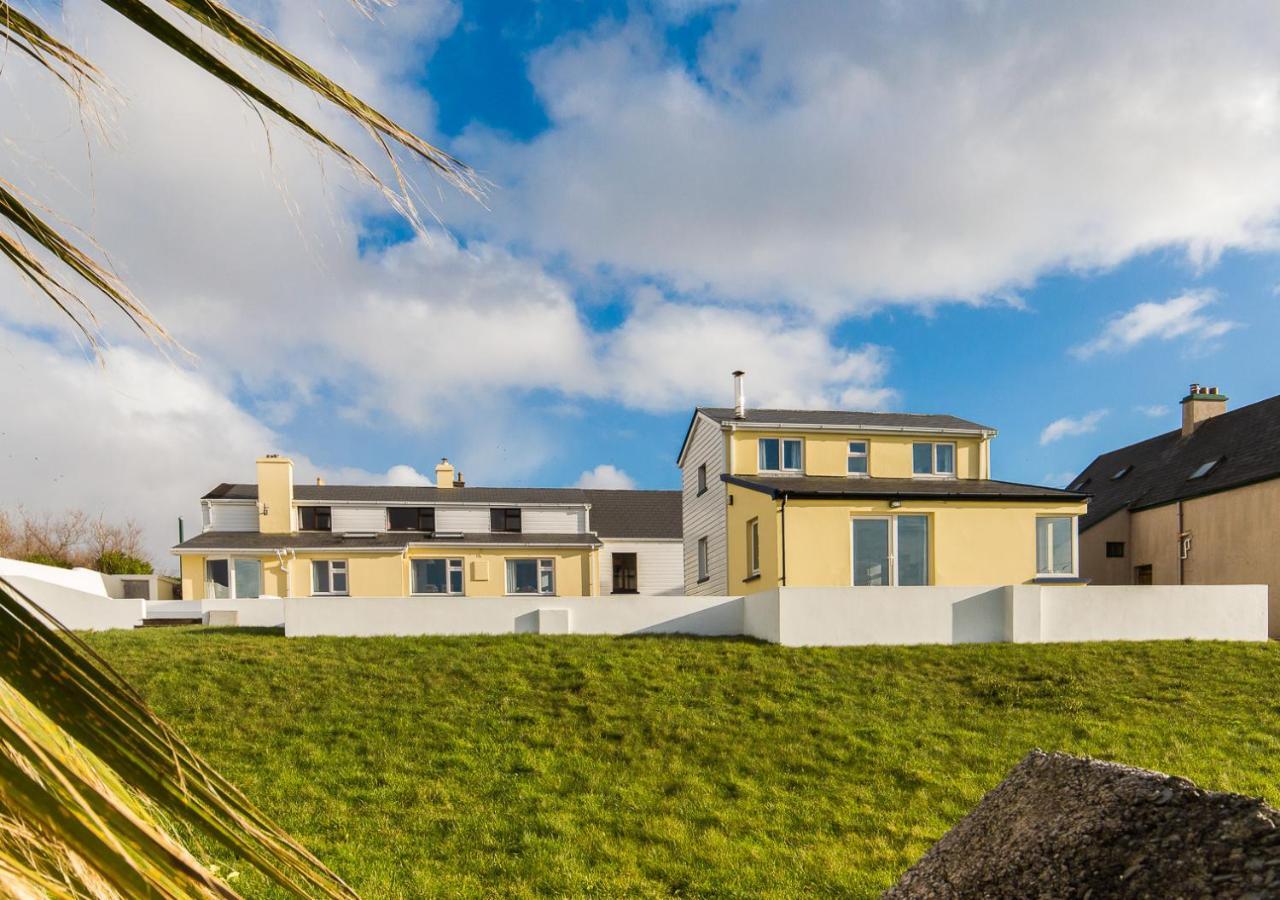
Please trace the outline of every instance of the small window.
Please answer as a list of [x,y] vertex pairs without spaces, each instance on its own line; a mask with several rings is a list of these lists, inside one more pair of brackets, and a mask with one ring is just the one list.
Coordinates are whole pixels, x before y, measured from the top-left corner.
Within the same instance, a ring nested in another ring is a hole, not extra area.
[[1077,491],[1081,490],[1091,483],[1091,478],[1087,477],[1073,484],[1069,488],[1070,490]]
[[760,551],[759,518],[747,522],[747,577],[754,577],[760,575]]
[[319,506],[301,506],[299,510],[300,531],[332,531],[331,508]]
[[638,590],[638,573],[637,554],[633,552],[615,552],[611,554],[612,570],[612,586],[611,593],[616,594],[636,594]]
[[955,458],[956,454],[956,445],[952,443],[926,443],[921,442],[913,444],[912,450],[913,460],[913,474],[924,475],[954,476],[956,472]]
[[761,438],[758,442],[759,454],[758,468],[760,472],[800,472],[802,468],[802,439]]
[[697,472],[697,496],[707,493],[707,468],[705,463],[699,466]]
[[312,595],[348,595],[347,561],[343,560],[313,560],[312,565]]
[[412,590],[413,594],[463,594],[463,559],[415,559],[411,561]]
[[491,513],[491,530],[495,532],[518,533],[522,531],[521,510],[517,508],[492,508]]
[[1205,477],[1213,471],[1221,461],[1221,458],[1203,463],[1193,471],[1188,480],[1199,479]]
[[551,595],[555,593],[554,574],[554,559],[507,559],[507,593],[512,594],[530,594]]
[[1068,576],[1075,574],[1074,555],[1075,530],[1072,517],[1055,516],[1036,518],[1036,547],[1037,575]]
[[868,443],[864,441],[848,441],[847,472],[852,475],[868,475]]
[[1124,558],[1125,554],[1125,542],[1109,541],[1106,544],[1106,558]]
[[404,531],[435,532],[435,509],[431,507],[389,507],[387,511],[389,531]]
[[697,578],[700,583],[709,580],[709,546],[707,537],[701,537],[697,543]]
[[1111,480],[1118,481],[1124,477],[1132,470],[1133,466],[1131,465],[1126,465],[1110,476]]

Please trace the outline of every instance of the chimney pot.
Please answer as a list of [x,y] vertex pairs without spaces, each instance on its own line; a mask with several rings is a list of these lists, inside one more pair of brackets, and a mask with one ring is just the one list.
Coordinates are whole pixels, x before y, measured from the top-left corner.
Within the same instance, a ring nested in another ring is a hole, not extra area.
[[317,486],[323,486],[325,483],[322,477],[316,476],[315,482]]
[[744,378],[745,372],[741,370],[736,370],[733,372],[734,384],[735,408],[734,416],[738,419],[745,419],[746,415],[746,408],[744,386]]

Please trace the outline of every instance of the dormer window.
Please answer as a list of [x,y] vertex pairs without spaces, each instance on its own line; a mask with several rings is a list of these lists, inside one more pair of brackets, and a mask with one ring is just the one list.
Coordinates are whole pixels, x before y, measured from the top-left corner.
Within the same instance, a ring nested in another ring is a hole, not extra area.
[[956,470],[955,465],[956,445],[952,443],[930,443],[918,442],[913,444],[913,475],[932,475],[954,477]]
[[522,531],[521,510],[517,508],[491,508],[491,532],[518,533]]
[[332,530],[331,507],[323,506],[303,506],[298,508],[299,518],[299,527],[301,531],[319,531],[326,532]]
[[1133,469],[1133,465],[1126,465],[1110,476],[1112,481],[1118,481],[1124,477]]
[[1221,462],[1223,458],[1220,458],[1205,462],[1195,469],[1187,480],[1192,480],[1204,478],[1212,472]]
[[760,473],[799,473],[803,470],[802,453],[803,443],[801,439],[762,438],[758,439],[758,468]]
[[388,507],[387,511],[388,523],[388,531],[402,531],[435,532],[435,509],[431,507]]

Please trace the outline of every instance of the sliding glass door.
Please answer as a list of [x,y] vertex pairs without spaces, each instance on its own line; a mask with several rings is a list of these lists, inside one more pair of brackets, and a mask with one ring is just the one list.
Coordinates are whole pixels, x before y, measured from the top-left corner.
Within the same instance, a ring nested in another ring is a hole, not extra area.
[[928,552],[928,517],[921,515],[896,515],[882,517],[856,516],[852,518],[852,585],[857,586],[906,586],[927,585],[929,581]]

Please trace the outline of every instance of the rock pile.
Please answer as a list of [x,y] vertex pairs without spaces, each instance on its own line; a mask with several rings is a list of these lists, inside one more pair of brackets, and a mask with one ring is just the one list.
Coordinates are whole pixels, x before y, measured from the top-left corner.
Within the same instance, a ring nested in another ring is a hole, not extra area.
[[1114,898],[1280,898],[1280,813],[1257,799],[1201,790],[1190,781],[1155,772],[1056,753],[1032,752],[885,894],[885,898]]

